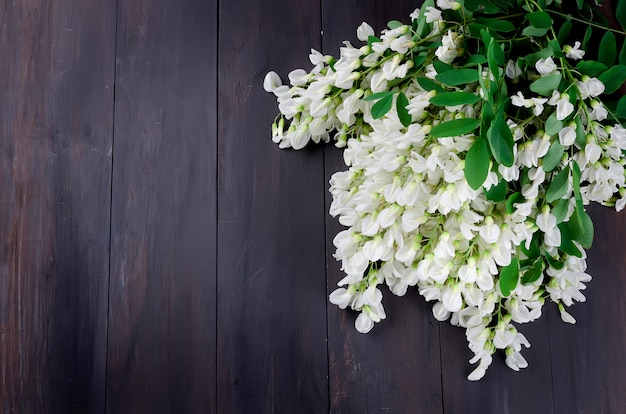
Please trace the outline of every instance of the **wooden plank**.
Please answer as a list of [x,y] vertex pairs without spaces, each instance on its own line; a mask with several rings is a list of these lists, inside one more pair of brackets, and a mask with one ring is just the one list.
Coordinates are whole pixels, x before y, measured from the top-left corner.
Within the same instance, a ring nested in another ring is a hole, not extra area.
[[513,371],[505,365],[503,352],[494,355],[492,364],[483,378],[475,383],[465,378],[474,368],[467,363],[473,356],[472,352],[468,349],[464,330],[446,323],[441,326],[441,350],[443,379],[442,384],[444,396],[443,405],[446,413],[466,412],[471,413],[526,413],[531,412],[540,414],[568,412],[570,411],[553,411],[552,374],[550,363],[551,356],[548,340],[548,317],[545,315],[535,322],[518,326],[519,331],[525,335],[531,344],[531,348],[522,350],[523,355],[529,363],[528,367],[517,372]]
[[285,80],[288,72],[300,66],[308,67],[309,47],[320,47],[320,4],[316,2],[279,0],[268,6],[265,2],[221,1],[220,6],[219,101],[218,338],[218,411],[225,413],[320,413],[328,411],[323,200],[324,182],[321,148],[310,148],[300,151],[281,151],[271,140],[271,123],[278,112],[275,98],[263,90],[262,83],[267,70],[276,70]]
[[[403,298],[396,297],[385,288],[383,302],[388,318],[366,335],[359,334],[354,327],[355,313],[345,310],[341,310],[332,304],[328,305],[329,325],[330,387],[331,409],[332,413],[368,413],[393,412],[442,413],[439,338],[439,324],[434,320],[430,308],[414,289]],[[336,55],[343,40],[349,40],[355,45],[360,44],[355,35],[356,28],[365,20],[379,33],[389,20],[409,21],[409,14],[422,2],[404,1],[391,3],[382,1],[365,2],[358,0],[336,2],[326,0],[323,5],[324,17],[324,52]],[[334,290],[338,281],[344,276],[332,255],[335,251],[331,240],[342,228],[337,221],[327,215],[326,227],[327,231],[328,294]],[[327,181],[333,172],[347,169],[342,160],[341,151],[329,146],[325,151]],[[330,195],[326,194],[326,213],[330,204]]]
[[5,1],[0,4],[0,224],[0,412],[5,413],[96,413],[103,412],[106,350],[106,301],[107,297],[111,158],[115,32],[115,3],[99,0],[50,0],[46,1]]
[[562,323],[558,310],[554,309],[550,312],[550,339],[552,351],[552,370],[554,374],[554,400],[556,413],[626,413],[626,360],[623,355],[626,344],[626,254],[622,236],[626,233],[626,215],[594,204],[589,208],[595,227],[594,244],[587,254],[588,272],[593,278],[584,293],[587,299],[586,303],[579,303],[567,309],[578,322],[574,325]]
[[217,1],[191,0],[124,0],[119,2],[118,27],[112,222],[111,274],[107,395],[107,411],[111,413],[130,412],[215,412],[215,402],[216,188],[216,101]]

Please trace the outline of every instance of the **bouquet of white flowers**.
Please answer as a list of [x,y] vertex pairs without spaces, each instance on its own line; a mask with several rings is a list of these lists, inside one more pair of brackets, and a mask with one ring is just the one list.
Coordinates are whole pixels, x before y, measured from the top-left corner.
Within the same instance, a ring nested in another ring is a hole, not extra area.
[[[626,131],[626,97],[614,96],[626,79],[626,31],[611,29],[593,3],[583,0],[567,3],[555,0],[427,0],[411,16],[410,25],[392,20],[378,38],[366,22],[357,29],[360,48],[345,42],[338,59],[311,50],[311,71],[297,69],[288,74],[291,86],[283,85],[277,73],[267,73],[263,87],[277,96],[280,114],[272,126],[273,140],[282,148],[302,149],[310,142],[333,141],[343,149],[347,170],[334,174],[330,182],[333,201],[329,212],[347,228],[335,236],[336,255],[346,275],[329,297],[333,304],[358,311],[356,330],[365,333],[386,317],[379,285],[386,283],[392,293],[402,296],[414,285],[426,301],[433,301],[434,318],[465,328],[469,347],[475,355],[469,362],[478,364],[468,378],[475,381],[484,375],[497,349],[505,350],[507,366],[515,370],[528,366],[520,351],[530,344],[516,326],[539,318],[546,298],[557,304],[564,322],[575,323],[564,307],[586,300],[582,292],[591,277],[586,271],[585,250],[592,245],[593,225],[585,207],[591,200],[621,210],[626,203],[625,169]],[[626,0],[617,1],[617,21],[626,30]]]

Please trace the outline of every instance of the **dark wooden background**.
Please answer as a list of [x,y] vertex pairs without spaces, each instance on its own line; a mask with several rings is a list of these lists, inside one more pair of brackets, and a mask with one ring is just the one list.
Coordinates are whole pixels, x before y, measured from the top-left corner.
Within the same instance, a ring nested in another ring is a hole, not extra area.
[[594,277],[587,290],[588,302],[570,309],[579,322],[575,327],[561,323],[557,310],[549,306],[539,322],[520,328],[534,345],[525,353],[531,367],[515,374],[498,357],[482,382],[467,382],[469,353],[462,330],[434,321],[429,308],[414,290],[401,299],[385,295],[388,320],[364,336],[353,330],[354,314],[328,304],[327,295],[341,277],[330,242],[340,226],[328,216],[327,178],[342,167],[340,152],[332,147],[313,147],[300,151],[281,151],[270,141],[270,125],[277,111],[273,97],[262,90],[262,79],[269,69],[285,75],[295,67],[309,67],[307,57],[310,46],[336,55],[342,39],[355,40],[354,29],[365,19],[379,31],[389,19],[405,19],[418,4],[407,0],[278,0],[268,2],[237,0],[6,0],[0,3],[0,407],[1,413],[471,413],[626,413],[626,244],[626,216],[593,206],[597,237],[589,256],[589,271]]

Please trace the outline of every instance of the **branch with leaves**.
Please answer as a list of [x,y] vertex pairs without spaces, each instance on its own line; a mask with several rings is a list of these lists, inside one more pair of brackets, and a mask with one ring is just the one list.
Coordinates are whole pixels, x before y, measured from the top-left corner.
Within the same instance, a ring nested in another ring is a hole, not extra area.
[[586,273],[585,251],[592,243],[595,229],[585,207],[592,201],[621,210],[626,204],[626,127],[626,99],[615,94],[626,81],[626,0],[617,1],[617,20],[622,28],[610,28],[594,2],[579,0],[569,5],[556,0],[428,0],[410,16],[411,24],[392,21],[379,37],[365,22],[357,30],[360,48],[345,42],[338,59],[312,50],[310,57],[313,69],[291,71],[287,86],[274,71],[267,74],[263,87],[277,96],[280,114],[272,127],[274,141],[282,148],[303,149],[309,142],[332,141],[343,150],[347,170],[334,174],[330,182],[333,201],[329,212],[347,228],[335,236],[336,255],[346,275],[329,298],[333,304],[358,311],[355,328],[364,333],[386,317],[379,285],[386,284],[396,296],[415,288],[426,300],[433,301],[434,318],[465,328],[475,367],[468,378],[475,381],[484,375],[497,349],[505,350],[507,365],[515,370],[528,366],[520,350],[531,345],[516,326],[539,318],[546,298],[556,304],[565,322],[576,322],[565,308],[586,299],[582,292],[592,277]]

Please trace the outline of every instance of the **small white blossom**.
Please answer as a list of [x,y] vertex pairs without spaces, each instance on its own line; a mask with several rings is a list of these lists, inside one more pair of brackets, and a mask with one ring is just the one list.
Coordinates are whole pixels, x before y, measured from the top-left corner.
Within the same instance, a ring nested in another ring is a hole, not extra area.
[[573,47],[568,45],[565,46],[564,49],[565,54],[568,58],[576,60],[582,59],[585,53],[585,51],[581,49],[580,50],[581,43],[578,41],[576,41]]

